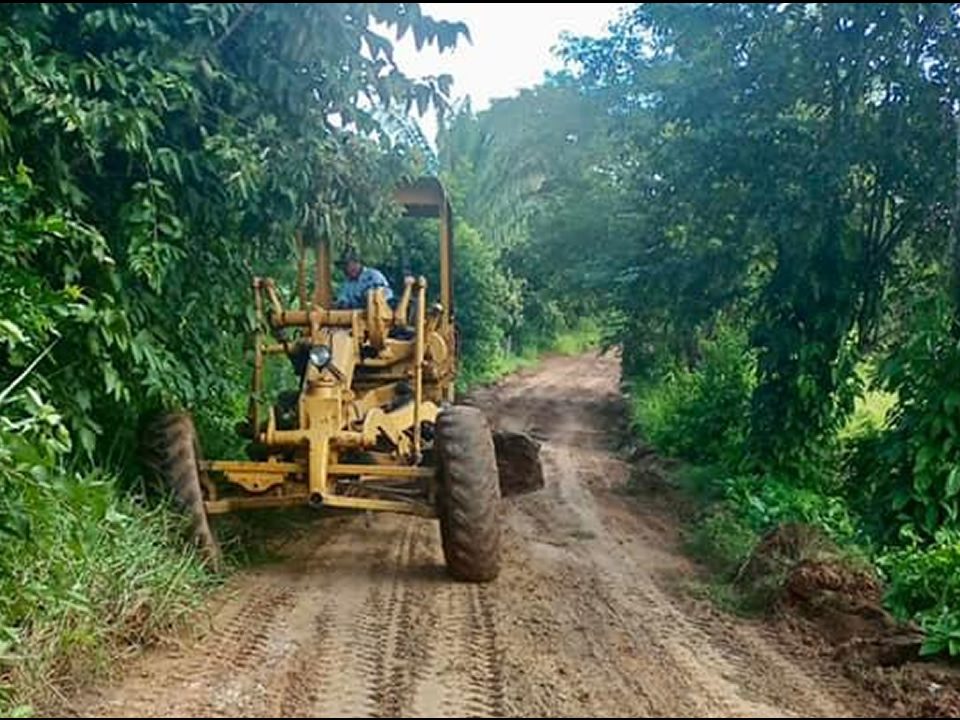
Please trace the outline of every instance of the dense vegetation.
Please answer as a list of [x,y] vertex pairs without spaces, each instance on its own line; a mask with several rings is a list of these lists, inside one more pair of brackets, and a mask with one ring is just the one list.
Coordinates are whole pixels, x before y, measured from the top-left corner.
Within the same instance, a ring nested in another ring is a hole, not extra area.
[[[162,406],[194,410],[210,453],[226,451],[245,402],[250,275],[274,274],[290,294],[294,231],[355,243],[394,279],[411,267],[430,276],[435,268],[429,229],[398,229],[387,191],[399,177],[438,169],[457,207],[459,317],[465,348],[463,384],[494,377],[559,339],[572,351],[603,332],[608,343],[620,347],[637,430],[660,449],[699,465],[697,488],[711,501],[701,532],[735,566],[761,532],[787,520],[811,523],[872,558],[888,582],[890,608],[924,623],[930,652],[960,648],[960,283],[958,143],[960,136],[960,9],[951,4],[660,4],[627,9],[604,37],[564,39],[566,70],[481,112],[446,105],[450,77],[409,79],[392,59],[392,33],[449,48],[466,34],[463,25],[431,20],[414,4],[6,4],[0,11],[0,537],[0,686],[18,685],[20,697],[57,685],[123,643],[151,638],[178,619],[209,578],[182,546],[165,510],[146,502],[133,451],[140,419]],[[432,107],[446,111],[435,153],[407,114]]]
[[954,578],[960,551],[960,214],[957,144],[960,125],[960,9],[949,4],[649,4],[626,10],[602,38],[566,38],[561,50],[569,69],[479,114],[461,108],[441,136],[441,159],[472,222],[495,244],[520,287],[519,321],[512,331],[520,338],[585,315],[603,321],[609,342],[621,346],[635,426],[657,448],[700,466],[691,483],[708,502],[698,545],[723,551],[726,567],[738,568],[759,534],[790,520],[817,525],[837,541],[872,558],[889,583],[889,607],[902,617],[918,619],[927,631],[926,651],[960,652],[960,615]]

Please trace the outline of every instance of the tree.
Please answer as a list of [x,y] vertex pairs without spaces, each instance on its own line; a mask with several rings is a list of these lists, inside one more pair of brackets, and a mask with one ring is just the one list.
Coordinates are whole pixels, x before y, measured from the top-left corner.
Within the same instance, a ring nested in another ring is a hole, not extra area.
[[608,160],[599,149],[606,141],[606,119],[599,103],[582,91],[578,83],[570,74],[559,73],[535,88],[521,91],[516,97],[495,101],[488,110],[474,115],[469,105],[461,108],[441,129],[439,141],[441,167],[463,217],[495,248],[501,272],[522,287],[522,313],[512,316],[508,335],[522,345],[550,339],[561,329],[597,309],[595,285],[603,268],[588,268],[591,247],[604,236],[611,217],[602,200],[609,180],[602,164]]
[[760,378],[753,405],[753,447],[760,461],[805,466],[851,406],[852,332],[862,349],[872,342],[881,298],[903,245],[930,235],[944,237],[943,212],[949,205],[949,160],[944,153],[947,86],[956,66],[953,10],[942,5],[787,4],[642,5],[622,19],[607,39],[572,41],[566,53],[582,65],[584,80],[609,92],[613,111],[625,116],[628,140],[633,115],[653,132],[640,134],[635,186],[649,189],[659,206],[648,247],[653,250],[652,273],[670,278],[682,301],[667,314],[682,325],[688,312],[697,326],[708,320],[711,312],[738,300],[751,307]]
[[370,29],[374,20],[401,35],[411,31],[417,43],[450,47],[467,32],[463,24],[433,21],[414,4],[207,3],[6,5],[0,11],[0,55],[5,71],[0,79],[0,213],[15,220],[5,227],[2,375],[8,381],[56,338],[55,347],[30,378],[70,420],[74,434],[90,452],[107,427],[132,428],[136,415],[152,405],[182,403],[197,406],[205,417],[227,424],[241,380],[242,336],[249,328],[250,276],[289,265],[293,228],[307,224],[340,240],[349,232],[378,236],[391,213],[386,192],[394,179],[415,168],[416,157],[392,149],[376,120],[384,113],[444,104],[450,77],[409,80],[395,63],[390,40]]

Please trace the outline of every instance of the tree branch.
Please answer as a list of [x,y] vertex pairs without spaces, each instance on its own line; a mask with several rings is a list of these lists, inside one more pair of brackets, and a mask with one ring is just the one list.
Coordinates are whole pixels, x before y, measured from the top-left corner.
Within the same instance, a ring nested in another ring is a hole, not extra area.
[[240,13],[227,28],[224,34],[214,42],[213,47],[218,50],[251,15],[259,9],[260,3],[246,3],[243,7]]
[[59,337],[50,343],[17,377],[0,392],[0,406],[4,403],[9,395],[22,383],[42,360],[51,352],[55,345],[59,342]]

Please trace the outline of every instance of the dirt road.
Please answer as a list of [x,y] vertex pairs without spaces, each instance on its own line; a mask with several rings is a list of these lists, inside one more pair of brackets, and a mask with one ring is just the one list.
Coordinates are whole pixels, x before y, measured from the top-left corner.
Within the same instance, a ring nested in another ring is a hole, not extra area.
[[621,411],[617,390],[617,359],[588,357],[556,358],[475,397],[499,428],[530,430],[544,440],[545,490],[504,501],[505,553],[501,579],[488,586],[459,585],[445,578],[437,526],[421,519],[383,515],[329,519],[290,549],[286,561],[234,577],[211,612],[211,623],[220,631],[178,650],[150,653],[133,663],[121,683],[95,692],[73,709],[88,716],[422,716],[506,715],[707,716],[747,717],[873,715],[874,708],[830,670],[784,650],[773,631],[760,624],[724,616],[681,591],[695,571],[678,549],[675,522],[664,508],[620,492],[630,468],[612,452],[609,432]]

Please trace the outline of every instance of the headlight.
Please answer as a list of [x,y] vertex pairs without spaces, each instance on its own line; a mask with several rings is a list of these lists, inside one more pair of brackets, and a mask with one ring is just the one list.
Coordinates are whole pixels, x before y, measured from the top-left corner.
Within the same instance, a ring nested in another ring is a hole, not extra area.
[[310,362],[318,369],[322,369],[328,365],[331,359],[331,352],[329,347],[325,345],[312,346],[309,355]]

